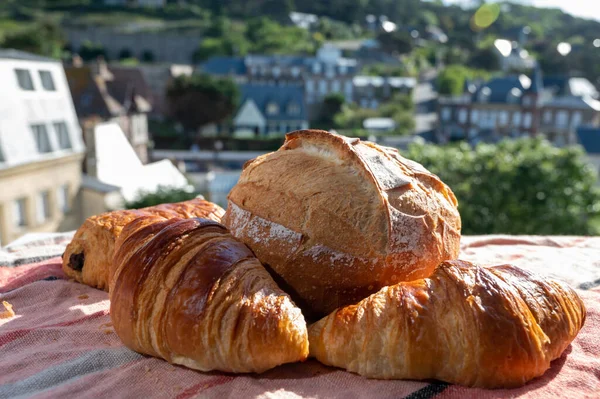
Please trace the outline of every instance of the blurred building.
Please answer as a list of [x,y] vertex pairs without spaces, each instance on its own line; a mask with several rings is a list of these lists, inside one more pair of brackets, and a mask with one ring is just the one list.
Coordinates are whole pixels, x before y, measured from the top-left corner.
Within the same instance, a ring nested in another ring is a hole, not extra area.
[[0,138],[0,244],[5,244],[28,232],[45,232],[76,229],[80,222],[74,199],[79,191],[81,182],[81,164],[85,150],[75,110],[62,64],[54,60],[18,51],[0,49]]
[[439,141],[466,140],[473,142],[484,141],[496,141],[506,137],[526,137],[543,135],[558,146],[576,143],[576,130],[578,126],[585,125],[598,126],[600,122],[600,103],[596,89],[590,82],[582,78],[556,77],[542,78],[541,72],[536,69],[531,76],[517,75],[495,78],[485,82],[467,82],[464,93],[459,96],[439,98],[438,108],[438,137]]
[[94,152],[94,162],[88,166],[88,171],[84,178],[82,185],[82,214],[84,218],[113,209],[123,208],[124,203],[134,201],[142,194],[155,192],[162,188],[168,188],[185,189],[189,187],[187,179],[170,160],[166,159],[151,163],[143,164],[132,146],[127,139],[120,126],[116,122],[92,123],[85,127],[88,147]]
[[397,92],[410,93],[416,84],[416,78],[394,77],[358,76],[359,66],[356,59],[343,57],[342,53],[346,47],[335,43],[327,43],[318,50],[316,57],[303,56],[251,55],[244,57],[213,57],[199,67],[202,72],[217,76],[230,77],[240,85],[247,84],[278,87],[282,90],[291,86],[301,87],[304,92],[308,120],[318,117],[321,104],[324,98],[331,94],[338,93],[344,96],[346,102],[355,102],[364,107],[376,108],[381,103],[387,101]]
[[300,86],[276,86],[254,83],[241,85],[241,105],[233,120],[233,129],[236,136],[251,135],[280,134],[295,130],[308,129],[308,124],[304,92]]
[[141,64],[133,68],[141,71],[151,93],[151,99],[150,100],[152,108],[149,116],[153,118],[161,119],[168,115],[168,107],[166,95],[168,86],[175,77],[182,76],[190,76],[193,72],[193,66],[184,64]]
[[499,61],[500,68],[504,71],[521,71],[533,69],[537,65],[535,58],[532,57],[527,50],[525,50],[519,42],[506,40],[507,39],[496,39],[493,48]]
[[[121,128],[140,160],[145,164],[148,160],[148,146],[149,140],[147,115],[151,110],[152,93],[140,69],[130,68],[109,67],[103,60],[99,60],[89,65],[83,65],[79,60],[75,60],[72,66],[67,66],[65,69],[75,108],[81,124],[89,126],[90,122],[103,122],[107,121],[116,122]],[[86,157],[85,168],[86,172],[96,160],[93,148],[89,146]],[[86,133],[90,129],[84,129],[84,139],[86,143],[91,142]]]
[[411,94],[417,83],[416,78],[408,77],[392,77],[370,76],[357,76],[353,78],[354,94],[353,100],[363,108],[370,108],[377,109],[382,102],[388,101],[396,94]]
[[334,93],[341,93],[349,103],[353,100],[353,77],[358,73],[358,65],[356,60],[343,57],[340,49],[332,45],[325,45],[318,50],[316,57],[309,56],[251,55],[244,57],[215,57],[200,66],[200,70],[206,73],[219,76],[229,76],[240,84],[247,83],[257,83],[274,86],[288,86],[293,85],[300,86],[304,89],[309,110],[309,114],[316,114],[321,101],[328,95]]
[[69,26],[64,26],[63,30],[73,52],[79,52],[90,43],[101,46],[109,60],[119,59],[123,52],[127,52],[130,56],[146,62],[175,63],[183,64],[190,63],[201,39],[201,33],[197,30],[192,29],[184,31],[165,30],[162,21],[141,21],[119,26],[101,26],[86,24],[77,24],[77,20],[72,22]]
[[[587,155],[588,161],[600,176],[600,127],[580,126],[577,130],[577,138],[579,143],[585,150]],[[597,183],[600,184],[600,178]]]
[[136,6],[145,7],[160,8],[165,6],[167,1],[165,0],[103,0],[105,5],[122,6]]

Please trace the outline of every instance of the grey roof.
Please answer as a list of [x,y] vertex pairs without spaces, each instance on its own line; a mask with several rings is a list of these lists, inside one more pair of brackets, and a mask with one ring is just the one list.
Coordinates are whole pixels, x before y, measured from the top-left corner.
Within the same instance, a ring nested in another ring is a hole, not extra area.
[[544,77],[543,82],[545,88],[551,90],[554,95],[563,95],[586,96],[596,98],[598,97],[598,92],[592,83],[588,79],[582,78],[575,78],[566,76],[554,76]]
[[[508,103],[509,94],[516,93],[516,89],[522,94],[530,91],[534,86],[534,88],[542,83],[538,81],[536,85],[532,84],[532,80],[528,77],[524,75],[515,75],[510,76],[494,78],[483,84],[479,87],[473,95],[473,101],[475,102],[480,101],[481,95],[485,94],[487,98],[486,102],[491,103]],[[516,102],[520,103],[520,98]]]
[[600,154],[600,128],[597,127],[581,126],[577,128],[577,135],[579,142],[585,149],[587,153],[594,154]]
[[220,56],[216,57],[213,57],[201,65],[202,71],[209,74],[220,75],[227,75],[231,74],[236,75],[242,75],[246,74],[246,65],[243,57],[231,57]]
[[0,48],[0,59],[11,59],[31,61],[60,63],[60,61],[52,58],[40,56],[35,54],[13,49],[8,49]]
[[[256,105],[268,121],[301,120],[307,120],[307,112],[306,108],[303,88],[300,86],[280,86],[248,83],[240,86],[242,97],[241,105],[248,100],[252,100]],[[273,102],[277,104],[279,108],[279,112],[274,115],[267,113],[267,106]],[[289,104],[298,104],[300,113],[295,114],[289,114]]]

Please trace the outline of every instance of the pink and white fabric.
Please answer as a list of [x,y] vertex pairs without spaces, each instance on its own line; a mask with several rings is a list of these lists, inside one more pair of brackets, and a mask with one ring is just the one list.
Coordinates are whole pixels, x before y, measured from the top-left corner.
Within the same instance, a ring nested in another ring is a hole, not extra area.
[[464,237],[461,258],[485,265],[511,263],[538,273],[560,278],[578,289],[588,309],[588,317],[583,330],[561,358],[555,361],[545,375],[518,389],[506,390],[470,389],[434,381],[387,381],[369,380],[341,370],[324,366],[312,360],[303,363],[284,365],[260,375],[235,375],[217,372],[203,373],[171,365],[164,361],[140,355],[124,347],[114,332],[109,315],[109,302],[107,293],[67,280],[61,270],[60,255],[72,235],[56,235],[0,251],[0,301],[12,303],[16,316],[0,320],[0,398],[172,398],[212,397],[217,398],[314,398],[493,398],[514,397],[537,398],[566,397],[573,398],[600,397],[600,238],[572,237],[524,237],[496,236]]

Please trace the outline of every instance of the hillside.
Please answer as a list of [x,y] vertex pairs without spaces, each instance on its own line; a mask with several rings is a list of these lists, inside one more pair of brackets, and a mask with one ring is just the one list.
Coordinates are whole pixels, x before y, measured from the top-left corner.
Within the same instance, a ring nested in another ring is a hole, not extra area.
[[[397,31],[383,37],[390,48],[408,54],[416,47],[409,32],[424,32],[427,26],[436,26],[446,33],[449,39],[444,45],[426,44],[419,54],[433,62],[436,54],[441,54],[446,63],[459,64],[488,69],[494,66],[477,64],[477,60],[486,59],[485,50],[499,37],[517,41],[524,27],[528,33],[525,48],[537,56],[545,72],[550,74],[569,73],[587,77],[595,83],[600,75],[600,50],[593,44],[600,34],[600,22],[573,17],[557,9],[546,9],[507,2],[484,5],[481,9],[464,9],[457,6],[444,5],[441,1],[401,0],[204,0],[170,1],[164,9],[157,10],[146,8],[104,6],[102,0],[3,0],[0,4],[0,46],[5,37],[29,30],[34,33],[40,24],[64,26],[69,25],[106,26],[139,30],[193,32],[213,39],[200,52],[201,58],[219,54],[243,54],[247,52],[283,53],[288,52],[311,52],[325,40],[345,40],[375,36],[366,21],[368,15],[384,16],[398,25]],[[287,28],[289,11],[315,13],[321,17],[310,36],[295,28]],[[8,43],[36,52],[35,39],[21,37]],[[573,51],[565,58],[556,51],[557,43],[564,41],[570,43]],[[60,41],[60,31],[54,35],[46,35],[43,40],[58,40],[54,47],[69,46],[64,40]],[[252,38],[252,24],[258,29],[266,43],[256,43],[256,29]],[[272,22],[255,23],[256,17],[268,17]],[[61,52],[55,48],[47,55],[60,56]]]

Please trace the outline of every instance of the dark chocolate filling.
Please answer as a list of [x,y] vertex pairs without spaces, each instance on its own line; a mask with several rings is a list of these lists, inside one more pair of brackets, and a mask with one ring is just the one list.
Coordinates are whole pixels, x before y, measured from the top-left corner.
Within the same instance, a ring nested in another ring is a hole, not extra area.
[[74,254],[70,255],[69,262],[69,267],[74,270],[78,271],[82,271],[84,264],[85,260],[85,256],[83,252],[78,254]]

